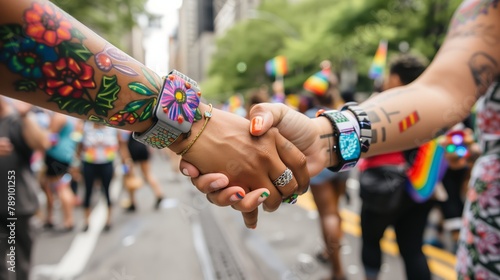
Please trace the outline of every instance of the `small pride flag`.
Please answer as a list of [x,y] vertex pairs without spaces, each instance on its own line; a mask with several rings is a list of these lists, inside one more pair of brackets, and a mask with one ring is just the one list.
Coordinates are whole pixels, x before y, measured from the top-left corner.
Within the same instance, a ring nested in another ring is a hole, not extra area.
[[317,95],[324,95],[328,88],[328,80],[329,70],[322,70],[309,77],[304,83],[303,85],[304,89],[313,93]]
[[276,77],[281,76],[281,77],[287,74],[288,69],[287,68],[287,61],[285,56],[277,56],[272,59],[268,60],[265,65],[266,71],[266,73],[270,76],[274,76]]
[[388,42],[385,40],[381,40],[379,44],[378,48],[374,57],[368,74],[369,78],[374,79],[378,79],[383,78],[385,69],[387,56]]
[[411,197],[417,202],[423,202],[430,198],[438,181],[442,179],[447,166],[444,156],[444,148],[438,144],[437,140],[433,140],[419,147],[414,163],[407,171],[407,190]]

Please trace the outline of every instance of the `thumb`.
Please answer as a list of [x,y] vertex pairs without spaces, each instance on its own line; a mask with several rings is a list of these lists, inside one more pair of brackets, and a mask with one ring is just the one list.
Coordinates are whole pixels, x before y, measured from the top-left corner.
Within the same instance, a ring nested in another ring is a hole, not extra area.
[[289,108],[283,104],[279,103],[260,103],[253,106],[249,113],[249,117],[251,121],[250,129],[250,133],[254,136],[259,136],[265,134],[270,128],[278,125],[282,120],[285,113]]
[[199,170],[193,165],[190,163],[182,159],[179,164],[179,170],[186,176],[188,176],[194,178],[198,177],[200,174]]

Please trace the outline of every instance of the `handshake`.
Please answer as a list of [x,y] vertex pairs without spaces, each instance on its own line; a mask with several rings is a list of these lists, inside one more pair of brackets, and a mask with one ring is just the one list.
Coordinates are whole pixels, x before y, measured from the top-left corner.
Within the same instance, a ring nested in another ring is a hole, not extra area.
[[191,177],[192,183],[202,192],[206,194],[209,201],[218,206],[231,206],[242,213],[245,224],[248,228],[255,228],[258,220],[258,206],[262,204],[265,211],[274,211],[283,203],[295,204],[298,196],[306,192],[309,186],[309,177],[317,174],[326,167],[338,165],[339,161],[334,148],[336,139],[330,118],[322,117],[312,119],[282,104],[261,103],[254,106],[250,112],[250,121],[226,112],[214,110],[209,124],[195,145],[184,155],[180,164],[180,170],[185,175]]

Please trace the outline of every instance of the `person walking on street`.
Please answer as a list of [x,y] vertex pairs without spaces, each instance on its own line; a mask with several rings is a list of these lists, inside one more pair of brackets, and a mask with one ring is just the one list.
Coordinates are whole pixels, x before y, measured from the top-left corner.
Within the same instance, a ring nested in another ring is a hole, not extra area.
[[9,104],[4,97],[0,97],[0,175],[1,192],[0,197],[0,242],[0,280],[6,280],[10,279],[23,280],[29,279],[31,256],[34,241],[35,233],[30,221],[33,216],[39,208],[39,203],[36,190],[40,187],[30,168],[30,159],[34,150],[45,150],[50,147],[49,133],[38,125],[30,112],[32,106],[21,102]]

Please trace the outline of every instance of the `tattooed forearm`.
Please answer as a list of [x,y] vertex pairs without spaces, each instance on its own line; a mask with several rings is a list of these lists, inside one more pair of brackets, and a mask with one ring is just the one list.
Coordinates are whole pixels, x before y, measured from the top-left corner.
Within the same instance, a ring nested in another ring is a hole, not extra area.
[[459,7],[454,15],[451,25],[450,32],[453,32],[456,28],[476,19],[479,15],[485,15],[489,13],[491,9],[497,9],[499,0],[466,0]]
[[484,52],[478,52],[473,54],[468,63],[469,68],[473,77],[475,84],[477,88],[476,96],[478,97],[486,92],[491,83],[496,79],[498,75],[497,72],[498,64],[494,58],[488,54]]
[[[86,117],[90,120],[114,126],[121,126],[147,120],[151,117],[153,108],[161,86],[161,78],[124,53],[110,45],[95,53],[91,51],[90,43],[86,44],[90,39],[78,28],[79,24],[71,17],[49,2],[34,2],[23,14],[22,23],[0,25],[0,63],[4,64],[10,72],[16,74],[18,78],[12,83],[16,91],[31,93],[42,91],[48,95],[48,102],[55,103],[61,111]],[[119,94],[125,90],[135,93],[135,97],[119,98]],[[125,79],[125,77],[137,77],[135,81]]]

